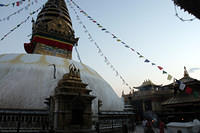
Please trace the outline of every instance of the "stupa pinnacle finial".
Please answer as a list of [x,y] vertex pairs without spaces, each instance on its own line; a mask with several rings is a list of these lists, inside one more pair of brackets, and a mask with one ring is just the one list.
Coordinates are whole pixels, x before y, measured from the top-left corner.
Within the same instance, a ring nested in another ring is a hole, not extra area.
[[25,49],[27,53],[32,53],[48,55],[57,56],[66,58],[71,59],[72,57],[72,49],[75,44],[77,44],[78,39],[74,37],[74,31],[72,27],[72,23],[67,9],[66,4],[64,0],[48,0],[47,2],[39,14],[38,14],[36,22],[34,22],[33,27],[31,42],[32,43],[26,44],[25,45]]

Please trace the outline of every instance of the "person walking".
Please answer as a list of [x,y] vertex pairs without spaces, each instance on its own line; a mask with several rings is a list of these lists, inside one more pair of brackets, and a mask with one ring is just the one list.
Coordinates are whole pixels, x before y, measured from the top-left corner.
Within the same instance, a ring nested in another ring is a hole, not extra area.
[[165,125],[163,121],[161,119],[160,122],[159,126],[160,130],[160,133],[164,133],[164,129]]
[[151,120],[148,120],[147,124],[146,125],[147,128],[145,133],[154,133],[154,130],[153,129]]

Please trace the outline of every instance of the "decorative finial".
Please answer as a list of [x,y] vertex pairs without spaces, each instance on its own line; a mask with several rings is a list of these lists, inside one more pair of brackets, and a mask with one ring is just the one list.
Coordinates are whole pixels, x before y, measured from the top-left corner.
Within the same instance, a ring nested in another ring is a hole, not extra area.
[[80,71],[73,63],[69,65],[69,72],[70,76],[80,78]]
[[189,77],[189,74],[185,66],[184,67],[184,77]]
[[124,96],[124,89],[122,92],[122,96]]

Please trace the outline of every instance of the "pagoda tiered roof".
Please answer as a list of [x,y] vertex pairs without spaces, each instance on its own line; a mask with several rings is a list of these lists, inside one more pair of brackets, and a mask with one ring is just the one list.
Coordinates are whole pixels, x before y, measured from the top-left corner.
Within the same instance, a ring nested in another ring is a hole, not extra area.
[[145,80],[140,86],[136,87],[133,87],[140,90],[152,90],[156,88],[161,87],[161,85],[157,85],[155,84],[150,80]]

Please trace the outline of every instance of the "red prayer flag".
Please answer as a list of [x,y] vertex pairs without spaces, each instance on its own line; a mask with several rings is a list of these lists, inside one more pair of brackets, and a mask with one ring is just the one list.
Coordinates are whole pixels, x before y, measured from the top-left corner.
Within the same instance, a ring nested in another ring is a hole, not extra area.
[[19,6],[20,2],[18,2],[20,1],[16,2],[16,6]]
[[185,91],[187,94],[191,94],[192,93],[192,89],[193,88],[187,87]]
[[160,66],[157,67],[161,70],[164,69]]

